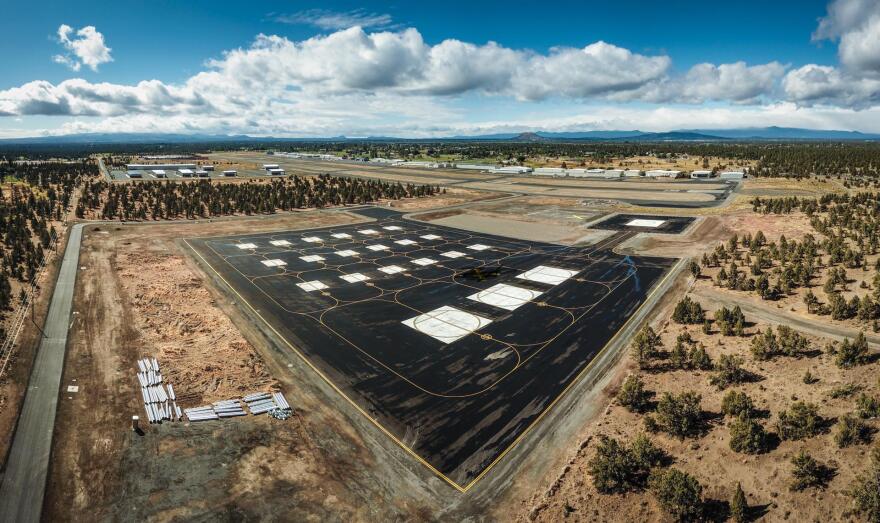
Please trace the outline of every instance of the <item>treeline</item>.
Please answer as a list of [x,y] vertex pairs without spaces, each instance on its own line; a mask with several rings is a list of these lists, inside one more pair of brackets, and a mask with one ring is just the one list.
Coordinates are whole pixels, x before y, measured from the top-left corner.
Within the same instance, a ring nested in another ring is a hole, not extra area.
[[352,179],[322,175],[315,177],[302,177],[296,176],[268,181],[249,181],[241,183],[224,183],[207,180],[184,182],[148,182],[125,184],[115,184],[100,180],[86,183],[76,211],[77,216],[83,218],[90,211],[94,217],[103,219],[146,220],[210,217],[240,214],[266,214],[297,209],[368,203],[383,200],[430,196],[442,192],[439,186],[405,184],[371,180]]
[[10,308],[13,298],[13,290],[10,280],[14,279],[24,284],[32,284],[43,261],[45,251],[51,244],[57,233],[50,222],[62,220],[71,203],[75,189],[84,179],[97,175],[97,166],[93,163],[83,159],[71,162],[49,162],[27,163],[0,162],[0,175],[5,182],[0,197],[0,304],[1,316]]

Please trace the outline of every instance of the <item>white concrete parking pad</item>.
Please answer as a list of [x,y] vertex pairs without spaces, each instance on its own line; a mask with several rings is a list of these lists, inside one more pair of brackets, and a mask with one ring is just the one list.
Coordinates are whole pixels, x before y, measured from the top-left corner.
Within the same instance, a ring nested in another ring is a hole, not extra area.
[[449,306],[444,306],[439,308],[406,320],[401,323],[446,344],[451,343],[490,324],[492,320]]
[[331,235],[334,236],[332,237],[339,239],[345,239],[353,237],[349,234],[347,233],[335,233]]
[[481,251],[489,249],[490,247],[486,245],[482,244],[474,244],[467,247],[469,249],[477,251]]
[[431,234],[426,234],[428,235],[423,235],[419,237],[426,240],[437,240],[442,239],[442,237],[437,235]]
[[542,294],[541,292],[501,283],[467,297],[470,299],[482,303],[507,310],[512,311],[524,304],[533,300]]
[[381,227],[385,230],[394,231],[398,231],[403,229],[401,228],[403,227],[391,225],[393,226],[387,226]]
[[460,251],[451,250],[453,251],[449,251],[441,253],[441,257],[442,256],[453,259],[465,256],[465,253],[459,252]]
[[287,265],[285,264],[287,263],[282,260],[278,259],[272,259],[268,260],[261,260],[261,263],[268,267],[275,267],[282,266]]
[[287,240],[274,240],[270,241],[271,246],[272,245],[281,247],[286,246],[292,245],[290,244],[292,243]]
[[319,255],[308,255],[306,256],[301,256],[300,259],[306,262],[318,262],[323,261],[326,259],[325,258]]
[[389,274],[394,274],[406,271],[405,269],[399,266],[395,265],[389,265],[391,266],[380,267],[378,270],[384,273]]
[[417,264],[415,265],[425,266],[437,263],[437,260],[431,259],[432,258],[423,257],[425,258],[420,258],[412,261],[412,263]]
[[374,244],[376,245],[371,245],[367,246],[367,249],[374,251],[379,251],[388,250],[389,248],[388,246],[380,244]]
[[341,257],[348,257],[355,256],[359,253],[353,250],[342,250],[340,251],[336,251],[334,254]]
[[324,241],[319,237],[315,236],[309,236],[307,237],[303,237],[303,241],[310,243],[316,243]]
[[641,227],[651,228],[655,228],[665,223],[665,220],[647,219],[634,219],[626,223],[626,226]]
[[319,291],[327,288],[327,286],[321,282],[316,280],[295,284],[300,288],[307,292]]
[[340,278],[346,281],[346,282],[353,283],[365,281],[370,279],[369,277],[360,273],[354,273],[340,276]]
[[412,240],[408,239],[401,239],[403,240],[398,240],[394,242],[398,244],[406,246],[408,245],[412,245],[416,244],[416,242]]
[[373,235],[378,234],[378,231],[377,231],[373,229],[364,229],[356,231],[360,234],[367,235]]
[[530,270],[516,276],[516,278],[552,285],[557,285],[577,274],[577,271],[575,271],[547,266],[538,266]]
[[253,249],[257,248],[257,245],[253,243],[241,243],[236,245],[238,248],[242,250]]

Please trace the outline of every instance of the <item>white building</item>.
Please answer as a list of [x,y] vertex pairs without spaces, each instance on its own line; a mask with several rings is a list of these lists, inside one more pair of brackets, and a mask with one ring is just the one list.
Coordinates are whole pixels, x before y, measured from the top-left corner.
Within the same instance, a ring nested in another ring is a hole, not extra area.
[[692,171],[690,177],[693,178],[702,179],[714,177],[712,171],[708,170],[696,170]]
[[277,164],[263,164],[263,169],[269,171],[273,169],[277,169],[281,167]]
[[642,176],[642,172],[641,170],[637,170],[629,169],[630,170],[625,170],[623,174],[625,178],[626,177],[640,177]]
[[681,171],[673,170],[664,170],[649,170],[645,172],[645,176],[655,178],[662,177],[677,178],[681,173]]
[[213,165],[206,165],[202,166],[202,169],[206,171],[213,171],[215,170],[215,166]]
[[196,169],[196,164],[187,163],[187,164],[180,163],[178,164],[127,164],[127,171],[142,170],[150,170],[154,169],[165,170],[177,170],[183,168]]
[[127,174],[129,178],[142,178],[142,172],[140,171],[129,171]]
[[195,175],[199,177],[207,177],[209,176],[209,172],[206,170],[201,169],[195,171]]
[[562,168],[548,167],[541,167],[533,169],[533,174],[541,176],[567,176],[567,170]]
[[160,178],[166,178],[166,174],[165,170],[159,169],[154,169],[150,171],[155,177]]
[[224,170],[222,174],[227,177],[233,177],[237,175],[237,171],[235,170]]
[[455,164],[455,168],[459,169],[472,170],[477,170],[486,171],[494,169],[495,167],[494,165],[476,164]]
[[285,173],[284,169],[278,168],[270,168],[272,169],[268,169],[268,174],[272,176],[281,176],[285,175]]
[[742,171],[728,171],[720,173],[720,179],[727,179],[740,180],[745,177],[745,173]]
[[192,177],[193,175],[193,170],[189,169],[179,169],[178,171],[181,176],[184,177]]
[[497,174],[526,174],[532,172],[532,168],[524,166],[504,166],[502,167],[494,167],[488,170],[489,172]]
[[581,178],[589,176],[587,170],[582,168],[577,168],[573,169],[568,169],[566,174],[570,177]]

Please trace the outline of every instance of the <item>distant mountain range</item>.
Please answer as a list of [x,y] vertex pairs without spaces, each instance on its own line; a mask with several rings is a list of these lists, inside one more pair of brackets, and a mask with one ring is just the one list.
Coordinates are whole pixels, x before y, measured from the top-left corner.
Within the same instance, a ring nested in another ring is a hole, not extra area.
[[543,132],[502,133],[481,135],[464,135],[426,139],[409,139],[386,136],[377,136],[356,138],[341,136],[317,138],[294,138],[256,137],[245,135],[178,134],[148,133],[94,133],[6,139],[0,140],[0,145],[57,145],[143,144],[229,143],[263,143],[349,141],[373,141],[377,142],[406,141],[418,142],[455,140],[460,141],[556,142],[568,141],[639,142],[664,141],[788,141],[793,140],[816,141],[867,141],[880,140],[880,134],[867,134],[856,131],[828,130],[776,127],[758,128],[718,129],[686,129],[663,132],[645,132],[634,130]]

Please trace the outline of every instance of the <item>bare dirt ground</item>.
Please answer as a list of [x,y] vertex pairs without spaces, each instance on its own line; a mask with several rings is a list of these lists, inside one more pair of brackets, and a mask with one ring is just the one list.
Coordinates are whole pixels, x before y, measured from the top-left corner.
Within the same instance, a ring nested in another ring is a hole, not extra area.
[[[232,314],[234,303],[212,291],[176,239],[201,234],[230,234],[283,228],[312,227],[360,220],[346,213],[326,212],[252,220],[141,226],[100,226],[86,230],[70,340],[62,386],[79,385],[79,392],[63,394],[60,405],[44,516],[50,521],[65,521],[86,513],[94,521],[138,520],[167,521],[186,519],[221,521],[262,520],[363,521],[379,519],[418,519],[430,497],[423,492],[434,483],[415,489],[409,482],[413,474],[394,460],[370,450],[362,429],[326,402],[326,393],[298,380],[302,371],[293,360],[284,366],[271,344],[250,345],[245,339],[260,339],[253,325]],[[276,386],[283,390],[298,414],[285,422],[254,416],[201,425],[188,423],[143,424],[145,435],[130,432],[130,415],[143,415],[134,368],[137,357],[156,354],[179,395],[194,403]]]
[[[724,502],[730,498],[737,482],[741,482],[750,505],[765,511],[767,521],[834,521],[851,520],[846,515],[851,500],[845,493],[856,474],[863,470],[870,445],[861,445],[839,449],[828,433],[801,441],[784,441],[768,453],[757,455],[738,454],[729,448],[729,431],[723,418],[714,417],[702,437],[680,440],[664,435],[651,435],[655,443],[672,455],[674,466],[695,476],[703,485],[705,498]],[[724,337],[717,333],[706,335],[696,328],[677,325],[665,320],[658,327],[666,350],[673,346],[677,335],[686,330],[716,359],[721,354],[734,354],[744,357],[746,368],[759,376],[759,382],[732,387],[750,394],[758,407],[771,413],[762,422],[771,433],[778,412],[798,399],[818,404],[821,415],[831,421],[854,409],[854,397],[833,399],[830,395],[832,390],[844,384],[855,384],[868,394],[877,394],[876,363],[843,371],[835,366],[832,357],[819,351],[826,340],[810,337],[812,354],[799,358],[781,357],[769,362],[756,362],[749,353],[750,338]],[[545,491],[521,499],[517,519],[533,521],[559,521],[565,519],[580,521],[667,521],[666,517],[649,494],[640,492],[623,495],[604,495],[596,492],[587,470],[597,436],[603,434],[627,441],[643,430],[642,417],[612,402],[602,415],[587,425],[580,436],[580,444],[570,449],[570,459]],[[691,390],[701,393],[703,411],[718,415],[724,392],[709,384],[709,371],[641,371],[648,389],[658,393]],[[792,456],[802,449],[837,471],[827,488],[794,492],[789,489]],[[631,362],[605,392],[610,402],[626,374],[639,372]],[[819,381],[808,386],[802,380],[808,369]],[[723,304],[703,301],[703,307],[712,310]],[[748,330],[749,335],[765,325],[753,325]]]
[[471,190],[452,187],[453,188],[447,188],[445,192],[428,198],[414,198],[394,201],[390,203],[390,207],[396,210],[410,212],[471,203],[493,200],[507,196],[505,194]]

